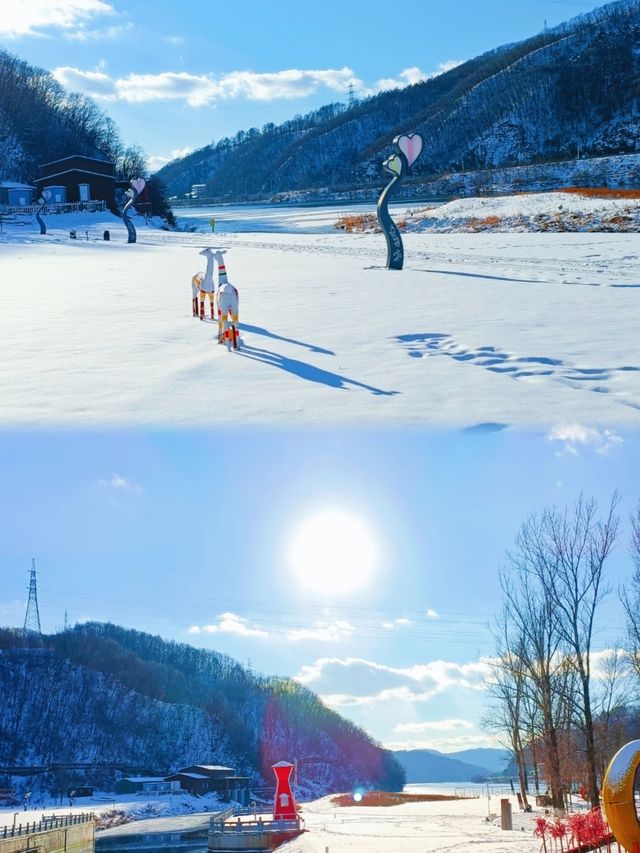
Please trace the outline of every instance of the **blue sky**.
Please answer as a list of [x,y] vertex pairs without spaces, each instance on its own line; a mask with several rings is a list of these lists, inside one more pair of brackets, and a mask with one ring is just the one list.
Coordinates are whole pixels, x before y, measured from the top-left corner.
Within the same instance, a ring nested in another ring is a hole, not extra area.
[[[403,431],[272,431],[56,433],[0,433],[0,624],[22,625],[31,558],[35,555],[40,579],[40,608],[45,632],[62,626],[66,608],[71,623],[87,619],[108,620],[229,654],[262,673],[295,676],[388,745],[427,745],[447,751],[488,743],[477,726],[485,705],[482,680],[493,644],[486,626],[499,607],[498,571],[523,519],[548,504],[572,502],[582,490],[605,506],[615,488],[622,490],[624,521],[640,496],[636,474],[640,465],[639,438],[571,425],[545,435],[512,431],[485,433]],[[293,572],[287,551],[301,520],[323,508],[348,510],[368,528],[378,557],[367,581],[351,593],[318,593]],[[598,623],[598,648],[614,645],[624,632],[615,593],[607,601]],[[624,537],[611,562],[609,579],[614,591],[632,572]]]
[[0,44],[27,61],[50,70],[65,87],[92,95],[117,122],[127,144],[141,144],[155,169],[173,157],[249,127],[277,123],[331,101],[346,101],[349,81],[353,81],[357,95],[418,81],[502,44],[526,38],[571,17],[605,4],[591,0],[465,0],[395,4],[385,0],[327,0],[315,7],[292,0],[230,2],[141,0],[15,0],[0,9]]

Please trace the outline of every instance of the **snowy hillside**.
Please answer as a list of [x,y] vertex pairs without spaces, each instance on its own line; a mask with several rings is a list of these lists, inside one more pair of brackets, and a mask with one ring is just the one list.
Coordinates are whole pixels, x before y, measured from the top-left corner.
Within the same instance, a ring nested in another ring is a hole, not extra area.
[[[115,765],[150,773],[167,772],[199,762],[234,767],[257,782],[271,784],[271,765],[278,760],[310,755],[323,759],[307,765],[300,781],[309,794],[348,789],[357,783],[392,789],[401,787],[405,777],[395,759],[357,727],[324,706],[313,693],[290,679],[257,677],[226,656],[114,626],[89,623],[56,635],[26,640],[19,631],[0,630],[0,764],[7,766],[81,763]],[[116,770],[92,770],[92,783],[112,790]],[[51,774],[38,777],[44,786],[52,786]]]
[[524,41],[500,47],[429,80],[405,88],[382,92],[349,108],[334,103],[315,112],[283,123],[240,132],[233,139],[225,138],[164,167],[159,174],[173,196],[186,193],[194,183],[206,184],[209,197],[269,197],[285,191],[328,187],[334,192],[382,183],[381,161],[391,152],[390,141],[398,132],[418,132],[424,137],[424,152],[414,167],[414,175],[424,178],[455,172],[637,152],[640,147],[639,115],[640,53],[637,48],[640,31],[640,0],[619,0]]

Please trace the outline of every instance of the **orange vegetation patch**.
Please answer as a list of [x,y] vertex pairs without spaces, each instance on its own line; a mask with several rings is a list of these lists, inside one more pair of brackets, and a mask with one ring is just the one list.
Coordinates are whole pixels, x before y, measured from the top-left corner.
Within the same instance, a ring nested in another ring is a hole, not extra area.
[[359,232],[378,229],[378,224],[376,215],[367,213],[369,214],[350,214],[341,216],[335,225],[336,228],[345,231],[346,233]]
[[495,215],[490,215],[482,218],[474,217],[469,218],[467,225],[468,228],[473,231],[481,231],[494,229],[498,227],[501,221],[499,217]]
[[478,797],[463,797],[452,795],[428,794],[415,794],[400,792],[368,791],[362,795],[361,801],[355,801],[353,794],[343,794],[333,797],[331,801],[334,805],[342,807],[355,806],[393,806],[407,803],[449,801],[469,799],[474,799]]
[[640,190],[629,189],[591,188],[585,188],[569,187],[558,190],[564,193],[581,195],[581,196],[598,198],[625,199],[629,200],[640,199]]

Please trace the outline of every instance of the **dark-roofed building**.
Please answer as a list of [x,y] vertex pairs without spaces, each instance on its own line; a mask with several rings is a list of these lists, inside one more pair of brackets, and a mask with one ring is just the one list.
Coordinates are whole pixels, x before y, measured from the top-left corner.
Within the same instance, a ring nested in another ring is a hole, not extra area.
[[48,200],[52,203],[103,201],[112,208],[115,203],[115,166],[111,162],[79,155],[74,155],[39,166],[40,176],[35,182],[39,194],[48,190],[50,194]]
[[192,765],[166,777],[167,782],[179,782],[181,788],[192,794],[201,796],[211,792],[215,793],[224,801],[232,800],[248,806],[250,797],[249,788],[249,777],[237,776],[233,768],[215,765]]
[[169,781],[163,776],[158,777],[146,776],[130,776],[116,781],[116,793],[124,794],[133,793],[145,793],[149,794],[170,793],[177,792],[180,787],[178,783]]

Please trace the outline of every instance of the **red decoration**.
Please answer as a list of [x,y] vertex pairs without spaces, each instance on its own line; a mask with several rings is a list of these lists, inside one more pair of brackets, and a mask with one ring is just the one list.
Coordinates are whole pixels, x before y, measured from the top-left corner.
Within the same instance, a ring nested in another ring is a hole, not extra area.
[[275,820],[285,819],[286,820],[293,820],[297,819],[296,807],[290,783],[290,778],[294,765],[288,762],[281,761],[273,765],[273,769],[277,780],[273,814]]

